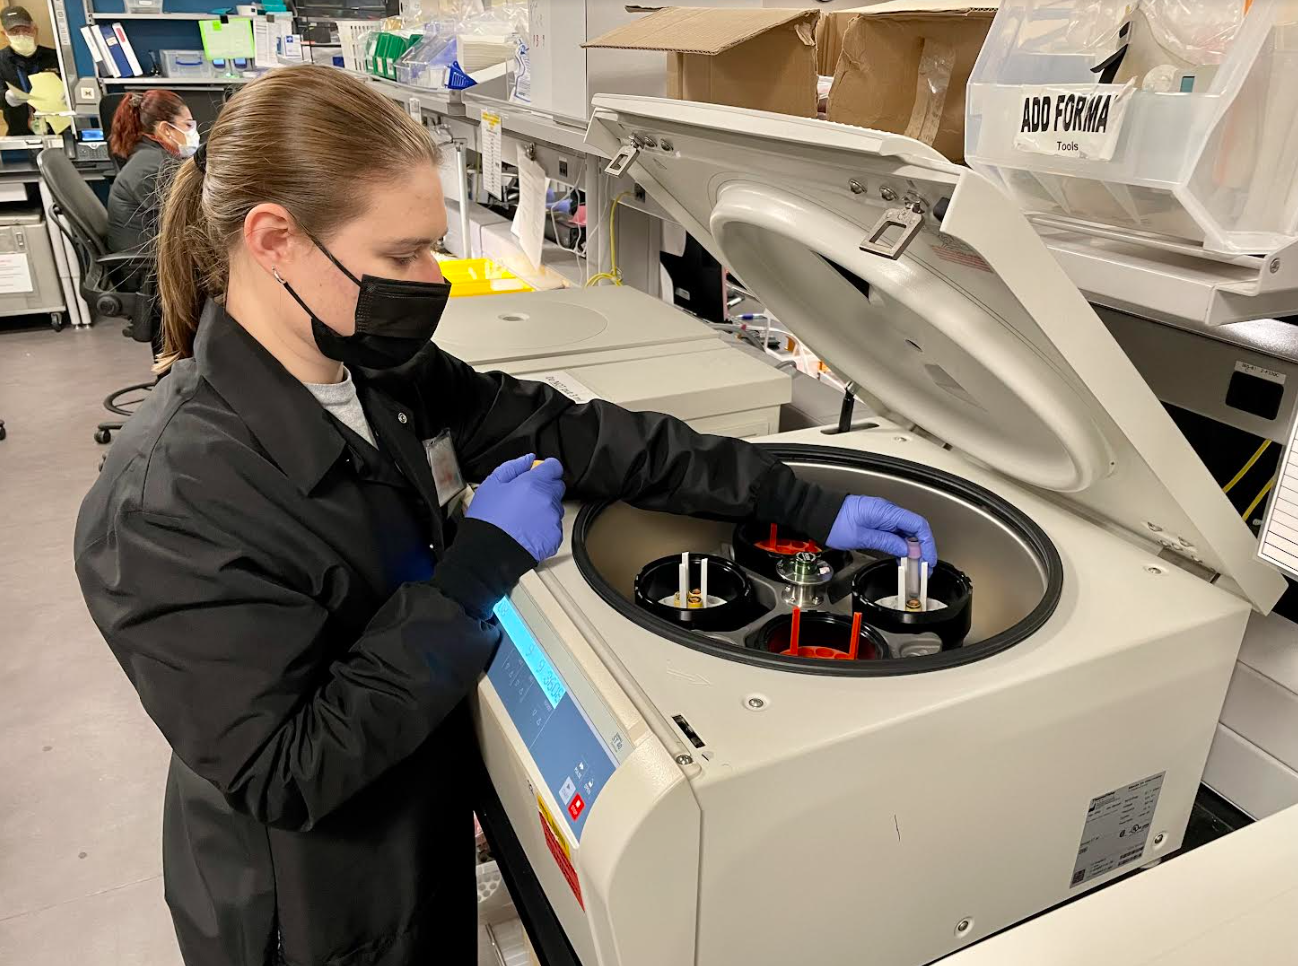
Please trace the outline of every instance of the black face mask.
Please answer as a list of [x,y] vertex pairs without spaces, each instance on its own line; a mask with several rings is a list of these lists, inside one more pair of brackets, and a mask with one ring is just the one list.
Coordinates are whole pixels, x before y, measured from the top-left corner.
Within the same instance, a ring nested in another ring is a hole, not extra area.
[[355,333],[348,336],[340,335],[320,320],[275,269],[274,276],[311,319],[313,336],[318,348],[327,357],[350,366],[374,369],[392,368],[408,361],[429,342],[437,327],[449,296],[450,284],[396,280],[365,275],[359,280],[349,271],[319,241],[311,240],[338,269],[361,290],[355,312]]

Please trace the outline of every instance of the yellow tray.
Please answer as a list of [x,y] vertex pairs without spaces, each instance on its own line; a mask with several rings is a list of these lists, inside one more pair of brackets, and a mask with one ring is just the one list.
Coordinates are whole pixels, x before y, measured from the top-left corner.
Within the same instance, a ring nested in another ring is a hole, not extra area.
[[451,297],[468,297],[497,294],[531,292],[533,287],[496,261],[485,258],[453,259],[441,261],[440,266],[445,279],[452,284]]

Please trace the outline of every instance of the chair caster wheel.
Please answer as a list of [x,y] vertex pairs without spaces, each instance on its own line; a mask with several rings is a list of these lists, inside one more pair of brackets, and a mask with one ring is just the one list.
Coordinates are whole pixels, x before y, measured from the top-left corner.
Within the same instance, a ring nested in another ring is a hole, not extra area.
[[94,439],[96,443],[103,444],[108,444],[111,440],[111,432],[106,429],[98,429],[94,434]]

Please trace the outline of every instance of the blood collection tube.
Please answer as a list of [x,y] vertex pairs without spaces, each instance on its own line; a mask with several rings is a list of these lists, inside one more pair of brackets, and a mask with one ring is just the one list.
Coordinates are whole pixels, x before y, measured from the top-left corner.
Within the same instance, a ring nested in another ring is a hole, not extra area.
[[913,537],[907,537],[907,555],[904,562],[905,570],[905,610],[910,611],[922,611],[926,609],[922,594],[924,581],[922,571],[926,565],[922,559],[922,549],[919,541]]

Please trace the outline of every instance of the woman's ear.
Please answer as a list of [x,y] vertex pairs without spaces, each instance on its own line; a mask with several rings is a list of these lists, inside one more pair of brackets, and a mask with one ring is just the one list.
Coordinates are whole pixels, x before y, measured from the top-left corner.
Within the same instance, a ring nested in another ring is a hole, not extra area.
[[275,269],[291,265],[304,249],[303,237],[285,208],[275,203],[262,203],[251,209],[245,217],[243,225],[243,239],[246,249],[253,259],[269,274]]
[[154,128],[152,132],[153,137],[161,141],[174,150],[178,150],[178,146],[173,128],[164,122],[159,122]]

